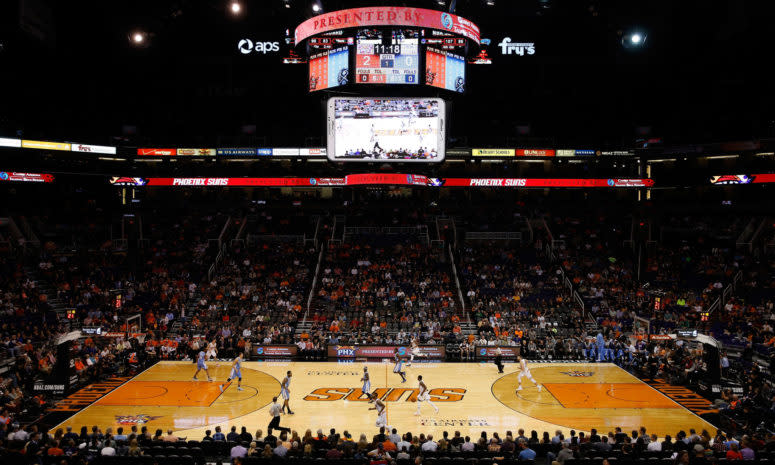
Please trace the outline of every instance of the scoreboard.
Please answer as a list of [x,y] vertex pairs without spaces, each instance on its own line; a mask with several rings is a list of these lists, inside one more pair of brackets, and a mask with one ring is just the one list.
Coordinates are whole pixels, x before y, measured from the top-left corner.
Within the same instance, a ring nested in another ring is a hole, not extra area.
[[341,48],[322,52],[315,55],[311,55],[309,61],[309,90],[314,91],[321,90],[348,84],[349,64],[349,52],[347,47]]
[[355,67],[356,83],[363,84],[418,84],[419,66],[419,39],[415,37],[407,37],[399,33],[393,32],[390,37],[383,38],[380,31],[367,31],[363,34],[359,33],[356,44],[356,63]]
[[431,86],[437,87],[457,92],[464,92],[465,88],[465,61],[463,57],[446,51],[428,48],[426,51],[426,83]]

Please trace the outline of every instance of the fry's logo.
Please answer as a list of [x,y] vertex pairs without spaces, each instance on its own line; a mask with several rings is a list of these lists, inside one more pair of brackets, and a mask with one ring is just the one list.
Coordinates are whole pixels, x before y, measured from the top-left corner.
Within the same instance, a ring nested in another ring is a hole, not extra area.
[[[324,402],[344,400],[347,401],[357,401],[366,402],[369,400],[360,388],[319,388],[314,390],[302,399],[306,401]],[[411,402],[416,401],[420,390],[416,388],[377,388],[372,391],[377,397],[385,402]],[[462,388],[436,388],[429,391],[431,401],[436,402],[457,402],[462,400],[467,390]]]

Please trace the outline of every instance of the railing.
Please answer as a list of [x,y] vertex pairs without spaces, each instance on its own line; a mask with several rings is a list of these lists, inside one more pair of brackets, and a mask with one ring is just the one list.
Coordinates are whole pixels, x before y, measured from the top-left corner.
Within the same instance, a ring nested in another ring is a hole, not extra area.
[[532,225],[530,219],[525,217],[525,221],[528,229],[529,235],[528,241],[531,245],[532,244],[534,240],[534,233]]
[[755,218],[752,218],[746,226],[739,236],[736,241],[736,248],[747,248],[748,252],[752,252],[753,246],[753,238],[755,230],[756,222]]
[[307,316],[310,310],[314,294],[323,257],[324,247],[321,247],[318,258],[318,262],[316,268],[307,302],[306,310],[302,320],[302,324],[306,323]]
[[582,311],[582,315],[586,315],[585,307],[585,303],[582,298],[578,292],[579,291],[573,291],[573,298],[576,303],[580,306]]
[[451,245],[448,248],[448,253],[450,258],[453,274],[458,292],[458,295],[462,306],[462,310],[466,316],[468,322],[470,322],[470,318],[466,311],[466,306],[460,283],[458,277],[455,264],[454,257]]
[[213,264],[209,267],[208,272],[208,280],[212,280],[218,265],[219,265],[225,255],[226,247],[224,244],[219,250],[218,254],[217,254]]
[[140,249],[149,248],[150,246],[150,240],[146,238],[144,239],[142,238],[137,240],[137,247]]
[[120,239],[113,239],[112,242],[114,246],[113,247],[114,250],[127,250],[128,248],[128,243],[127,239],[122,238]]
[[29,244],[36,248],[40,248],[40,241],[29,223],[25,217],[20,217],[21,228],[26,237],[25,244]]
[[258,242],[262,241],[267,242],[294,242],[298,244],[303,244],[305,240],[304,235],[282,235],[262,234],[258,235],[254,234],[249,234],[247,237],[247,244],[252,246]]
[[636,221],[634,217],[633,218],[631,224],[631,232],[630,237],[628,240],[624,240],[623,242],[623,246],[625,247],[629,246],[632,250],[634,253],[635,249],[634,233],[636,226]]
[[566,277],[564,277],[564,286],[568,288],[568,292],[572,294],[574,292],[572,282]]
[[522,232],[465,232],[465,240],[515,240],[522,241]]
[[224,237],[229,228],[229,227],[233,221],[232,217],[230,216],[229,216],[226,221],[217,239],[219,248],[222,247]]

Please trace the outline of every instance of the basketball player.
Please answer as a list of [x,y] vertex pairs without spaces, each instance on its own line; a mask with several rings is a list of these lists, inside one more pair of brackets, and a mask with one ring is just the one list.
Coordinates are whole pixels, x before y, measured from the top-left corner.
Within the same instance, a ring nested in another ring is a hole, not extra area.
[[281,386],[281,395],[284,400],[282,410],[284,413],[287,408],[287,414],[295,414],[291,410],[289,406],[289,400],[290,396],[289,387],[292,375],[291,371],[287,371],[286,377],[283,380]]
[[379,428],[384,427],[388,431],[392,428],[387,424],[386,407],[385,403],[374,394],[368,394],[369,402],[373,402],[376,406],[368,410],[377,410],[377,415],[376,426]]
[[520,366],[520,371],[517,378],[519,385],[516,391],[522,391],[522,385],[521,381],[523,377],[526,377],[535,384],[539,392],[541,391],[541,387],[533,378],[531,374],[528,366],[527,361],[518,355],[517,360]]
[[217,345],[215,339],[208,344],[207,348],[206,357],[208,361],[214,359],[217,355],[217,351],[216,349]]
[[234,360],[232,364],[230,376],[227,379],[226,383],[220,385],[219,387],[222,393],[225,386],[233,379],[238,379],[238,384],[237,391],[244,391],[241,387],[241,382],[242,378],[241,373],[241,364],[243,360],[243,355],[241,352]]
[[415,356],[420,357],[426,357],[427,355],[421,352],[416,338],[412,338],[411,343],[411,350],[409,364],[408,362],[407,366],[411,366],[412,362],[413,361]]
[[208,378],[208,381],[213,381],[209,374],[207,366],[205,362],[205,351],[200,351],[198,355],[197,362],[197,370],[193,376],[193,380],[197,381],[197,374],[202,370],[204,370]]
[[395,364],[393,372],[400,375],[402,379],[402,383],[406,383],[406,378],[404,370],[403,371],[404,358],[398,354],[398,350],[396,347],[394,350],[394,356]]
[[417,410],[415,415],[421,415],[420,408],[422,402],[426,402],[434,408],[437,414],[440,410],[434,405],[430,399],[429,392],[428,388],[423,381],[421,375],[418,375],[418,381],[419,393],[417,397]]
[[363,382],[362,389],[362,393],[368,394],[371,392],[370,389],[370,377],[366,366],[363,369],[363,375],[361,379],[359,380]]

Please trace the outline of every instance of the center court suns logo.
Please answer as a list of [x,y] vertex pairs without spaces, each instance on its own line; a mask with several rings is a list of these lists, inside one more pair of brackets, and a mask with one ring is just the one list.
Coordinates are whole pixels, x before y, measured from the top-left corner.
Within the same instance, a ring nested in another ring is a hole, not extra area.
[[160,416],[152,416],[145,414],[140,414],[136,415],[115,415],[116,422],[121,425],[142,425],[162,417]]
[[595,373],[593,372],[587,372],[581,371],[574,370],[570,371],[567,371],[561,372],[562,374],[573,377],[590,377]]
[[[310,394],[306,395],[302,400],[317,402],[349,401],[362,402],[368,402],[369,400],[360,388],[339,388],[325,387],[313,390]],[[377,388],[371,392],[384,402],[412,402],[416,401],[420,390],[416,388]],[[432,402],[457,402],[462,400],[468,390],[461,388],[437,388],[429,390],[429,395]]]

